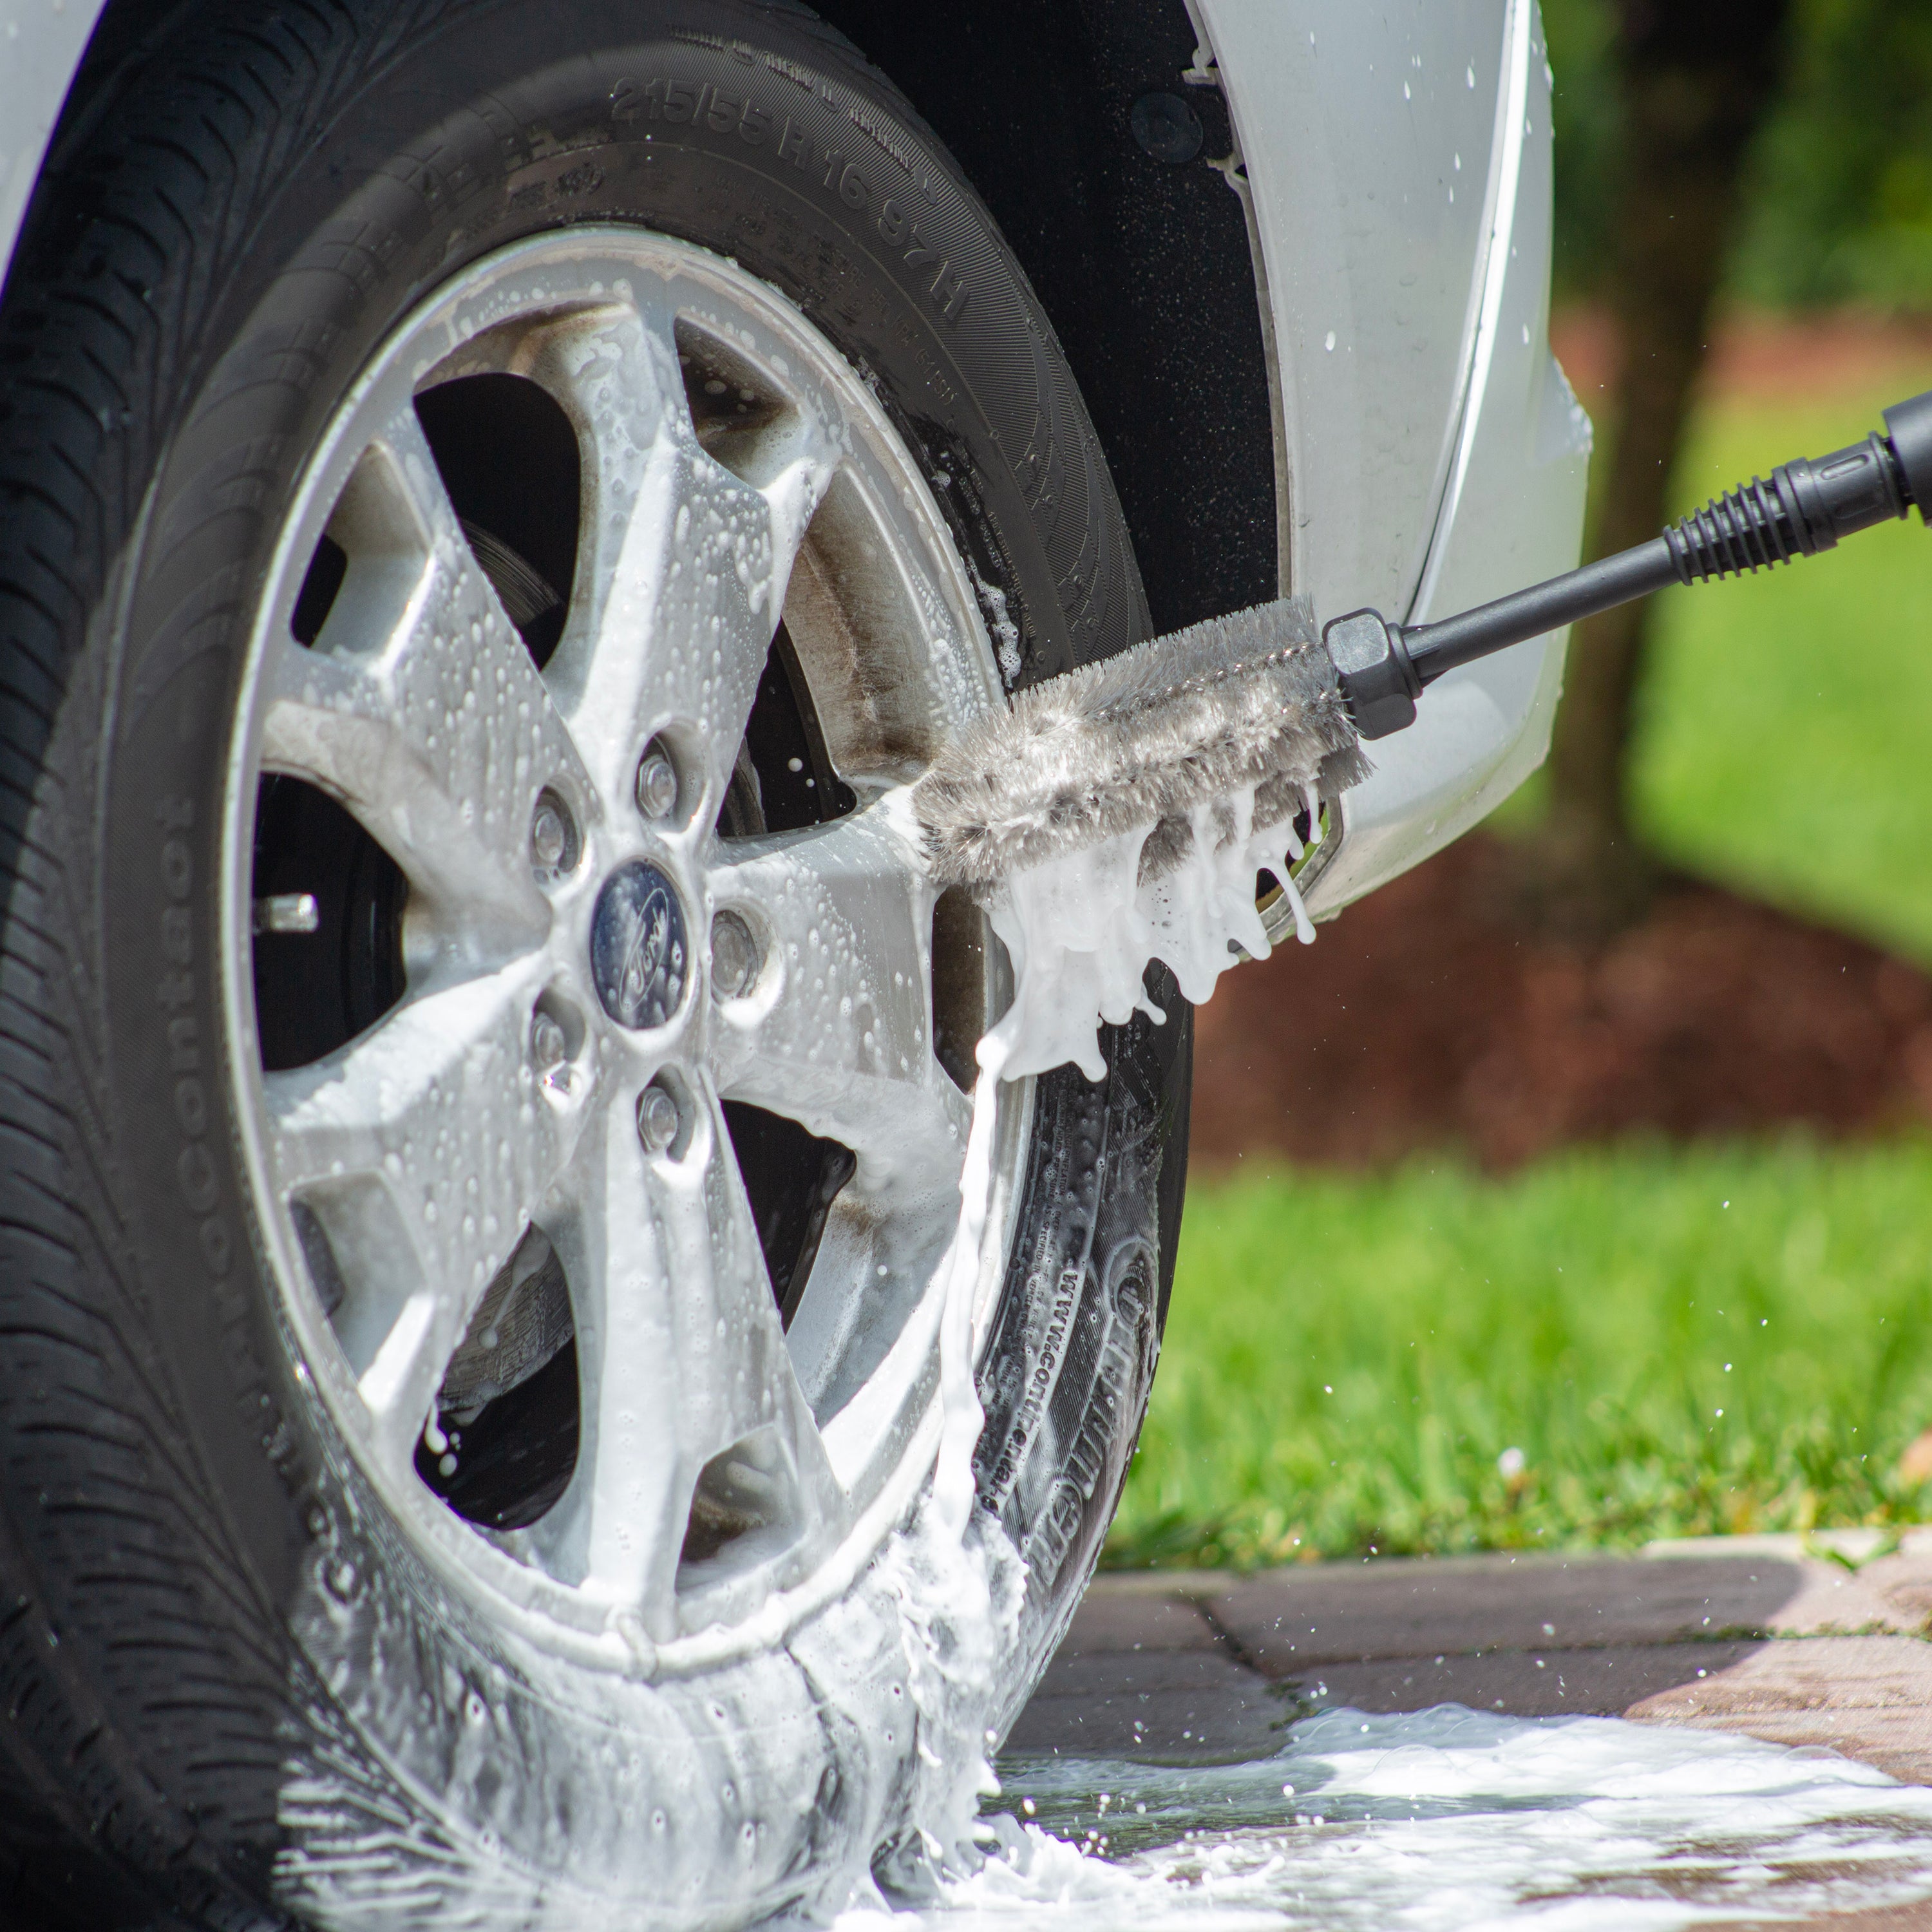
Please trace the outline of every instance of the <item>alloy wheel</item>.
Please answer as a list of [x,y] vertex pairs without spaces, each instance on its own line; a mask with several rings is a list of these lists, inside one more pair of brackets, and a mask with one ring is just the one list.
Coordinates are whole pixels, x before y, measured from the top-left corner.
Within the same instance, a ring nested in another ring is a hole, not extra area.
[[[470,266],[391,336],[339,409],[297,491],[262,605],[230,776],[226,989],[250,1172],[294,1350],[340,1435],[416,1548],[489,1612],[575,1654],[635,1671],[766,1642],[851,1574],[917,1492],[937,1442],[935,1267],[957,1216],[974,1042],[1003,998],[1001,958],[976,908],[929,887],[898,796],[944,733],[1002,698],[992,651],[928,488],[867,386],[789,302],[718,256],[646,232],[606,227],[532,238]],[[1004,1095],[982,1300],[997,1288],[1029,1094]]]

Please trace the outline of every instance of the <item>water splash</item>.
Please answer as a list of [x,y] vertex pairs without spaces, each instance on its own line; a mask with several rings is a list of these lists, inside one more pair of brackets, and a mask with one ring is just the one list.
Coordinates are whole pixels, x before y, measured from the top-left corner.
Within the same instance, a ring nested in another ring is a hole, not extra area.
[[[1932,1898],[1932,1793],[1820,1749],[1792,1749],[1719,1733],[1592,1718],[1519,1719],[1443,1706],[1417,1714],[1381,1717],[1334,1709],[1294,1726],[1277,1756],[1234,1766],[1160,1767],[1116,1760],[1006,1759],[1000,1766],[1005,1792],[986,1820],[988,1855],[976,1872],[949,1880],[931,1903],[894,1921],[905,1932],[994,1924],[1010,1932],[1100,1924],[1126,1928],[1322,1928],[1324,1932],[1470,1932],[1470,1928],[1532,1926],[1551,1932],[1652,1932],[1744,1917],[1799,1919],[1820,1912],[1895,1906]],[[868,1918],[851,1911],[836,1921],[836,1932],[868,1932]]]
[[[923,1649],[932,1691],[920,1706],[931,1728],[956,1732],[966,1747],[948,1770],[933,1757],[922,1776],[922,1802],[908,1808],[927,1870],[896,1860],[897,1882],[924,1891],[974,1864],[972,1802],[995,1784],[978,1743],[1008,1699],[1000,1660],[1011,1643],[1014,1612],[995,1618],[1003,1572],[1016,1567],[1018,1554],[990,1521],[974,1522],[972,1456],[985,1420],[974,1382],[972,1340],[983,1291],[998,1269],[982,1250],[992,1189],[991,1157],[1000,1082],[1073,1062],[1093,1081],[1105,1075],[1097,1043],[1102,1022],[1124,1022],[1137,1007],[1154,1012],[1143,989],[1149,961],[1164,959],[1190,999],[1208,999],[1220,975],[1246,952],[1266,957],[1270,943],[1254,902],[1256,872],[1271,870],[1288,893],[1304,940],[1314,937],[1292,881],[1290,866],[1305,850],[1291,820],[1256,831],[1252,786],[1222,805],[1196,810],[1185,856],[1155,882],[1140,883],[1142,848],[1153,828],[1144,827],[1013,875],[987,909],[1012,959],[1016,989],[1010,1008],[977,1044],[978,1070],[955,1231],[936,1273],[942,1296],[940,1376],[943,1423],[932,1480],[932,1521],[922,1525],[918,1574],[927,1594],[950,1603],[950,1648],[909,1639],[909,1656]],[[909,790],[901,788],[887,805],[916,850]],[[1318,802],[1306,798],[1311,824],[1319,827]],[[908,1595],[908,1630],[920,1628]]]

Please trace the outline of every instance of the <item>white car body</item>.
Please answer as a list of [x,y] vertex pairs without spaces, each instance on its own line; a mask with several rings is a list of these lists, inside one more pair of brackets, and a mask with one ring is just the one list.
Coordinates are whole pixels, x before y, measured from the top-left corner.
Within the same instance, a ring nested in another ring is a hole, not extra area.
[[[1226,172],[1246,202],[1269,357],[1285,589],[1310,596],[1323,617],[1368,604],[1406,622],[1446,615],[1560,572],[1577,559],[1591,429],[1549,350],[1551,81],[1536,0],[1401,0],[1370,8],[1354,0],[1193,0],[1198,79],[1224,89],[1238,147]],[[1423,859],[1479,820],[1542,760],[1560,684],[1564,639],[1560,632],[1448,674],[1425,698],[1414,727],[1374,746],[1372,776],[1346,798],[1340,832],[1306,879],[1310,910],[1328,915]],[[91,0],[15,0],[0,38],[0,262],[10,270],[16,240],[65,97],[104,8]]]
[[[1268,309],[1289,527],[1282,548],[1290,584],[1324,617],[1366,604],[1406,622],[1445,616],[1557,573],[1577,560],[1591,428],[1547,346],[1551,207],[1551,78],[1535,0],[1446,6],[1427,0],[1374,8],[1317,0],[1195,0],[1238,130]],[[1564,638],[1560,633],[1450,673],[1429,691],[1413,728],[1372,746],[1373,776],[1345,799],[1343,836],[1309,893],[1311,911],[1331,912],[1414,864],[1477,822],[1542,761],[1560,684]]]

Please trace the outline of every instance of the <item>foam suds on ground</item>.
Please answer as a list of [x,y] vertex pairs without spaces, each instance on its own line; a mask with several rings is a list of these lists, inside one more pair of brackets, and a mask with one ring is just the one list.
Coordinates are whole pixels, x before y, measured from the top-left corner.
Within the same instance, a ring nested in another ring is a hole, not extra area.
[[[934,1903],[893,1919],[898,1927],[1030,1928],[1319,1927],[1325,1932],[1467,1932],[1472,1928],[1532,1926],[1564,1932],[1653,1932],[1722,1919],[1791,1918],[1932,1899],[1932,1793],[1822,1750],[1788,1748],[1727,1735],[1594,1718],[1515,1719],[1447,1706],[1409,1716],[1330,1710],[1294,1726],[1276,1757],[1232,1766],[1174,1768],[1094,1760],[1004,1760],[1004,1792],[988,1812],[991,1853],[977,1873],[950,1880]],[[838,1921],[838,1932],[862,1932],[878,1918],[851,1912]]]

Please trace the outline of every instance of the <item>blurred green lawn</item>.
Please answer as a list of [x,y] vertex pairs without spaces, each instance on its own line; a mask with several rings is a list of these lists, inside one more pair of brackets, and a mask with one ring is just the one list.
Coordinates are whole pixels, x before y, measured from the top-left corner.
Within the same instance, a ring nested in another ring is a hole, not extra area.
[[1894,1479],[1899,1451],[1932,1420],[1932,1140],[1824,1151],[1796,1142],[1774,1146],[1575,1150],[1499,1180],[1440,1162],[1367,1177],[1302,1172],[1217,1183],[1190,1193],[1165,1349],[1142,1443],[1110,1549],[1113,1562],[1256,1562],[1301,1556],[1632,1543],[1658,1536],[1913,1520],[1918,1498]]
[[[1914,512],[1908,521],[1863,533],[1832,554],[1777,571],[1678,593],[1668,602],[1638,746],[1636,794],[1642,827],[1663,853],[1687,868],[1852,928],[1923,960],[1932,960],[1932,536]],[[1902,381],[1808,404],[1724,405],[1707,412],[1686,466],[1686,496],[1696,500],[1793,454],[1820,454],[1879,426],[1881,407],[1932,380],[1932,367],[1903,370]]]
[[[1501,1180],[1442,1160],[1365,1178],[1296,1170],[1192,1185],[1162,1361],[1142,1446],[1108,1551],[1110,1563],[1258,1563],[1310,1556],[1636,1543],[1654,1536],[1916,1520],[1932,1503],[1895,1476],[1900,1449],[1932,1422],[1932,1139],[1824,1149],[1802,1143],[1576,1150]],[[1676,865],[1932,960],[1932,536],[1915,518],[1784,570],[1668,597],[1635,758],[1637,808],[1646,836]],[[1721,399],[1704,412],[1680,482],[1687,505],[1777,461],[1851,442],[1932,370],[1906,368],[1894,380],[1780,401]],[[1504,818],[1519,826],[1535,812],[1534,790]]]

